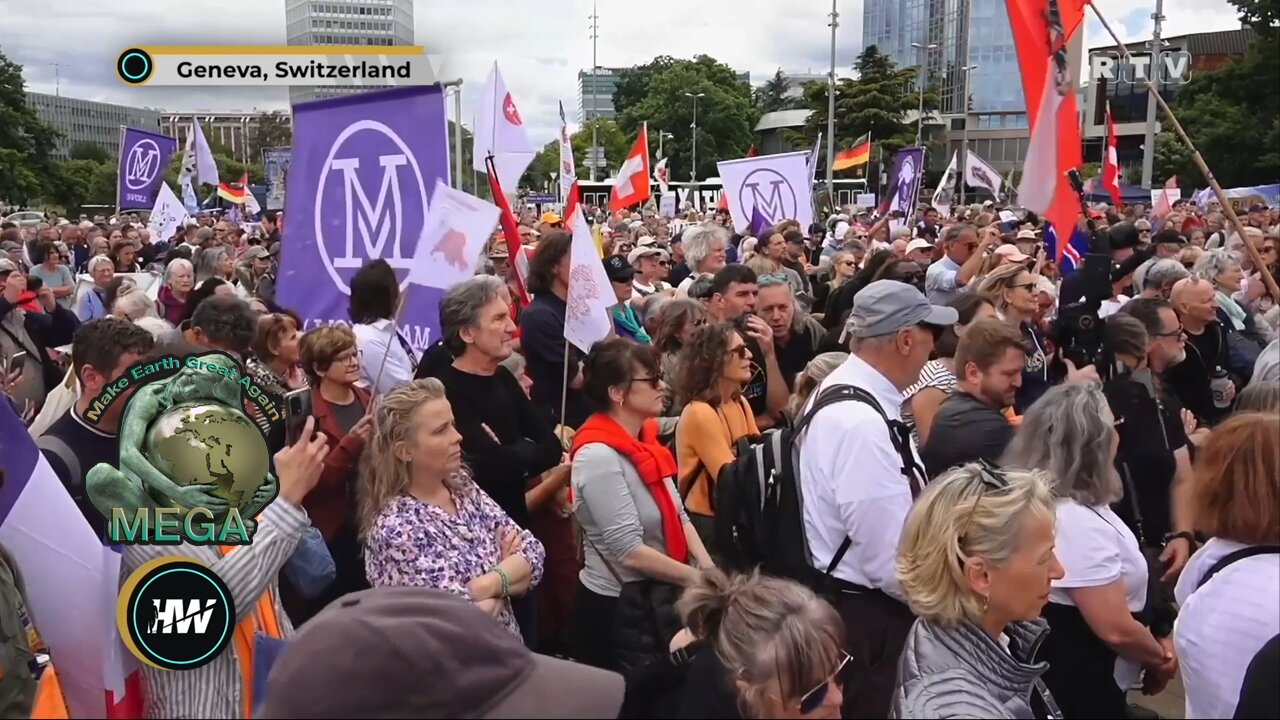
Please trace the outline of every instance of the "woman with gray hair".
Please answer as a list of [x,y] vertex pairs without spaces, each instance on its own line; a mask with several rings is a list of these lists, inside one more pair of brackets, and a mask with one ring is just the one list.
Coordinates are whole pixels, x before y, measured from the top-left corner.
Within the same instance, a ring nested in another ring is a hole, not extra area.
[[237,297],[247,299],[248,293],[241,285],[235,272],[234,259],[231,247],[226,245],[216,245],[201,250],[193,256],[196,283],[201,283],[210,278],[217,278],[231,285]]
[[[452,409],[455,427],[462,437],[462,454],[475,482],[521,527],[529,527],[532,510],[548,502],[569,482],[568,464],[562,463],[563,447],[547,420],[528,397],[519,382],[502,363],[510,357],[516,327],[509,313],[510,298],[504,281],[494,276],[478,275],[450,288],[440,303],[440,318],[444,345],[454,358],[451,364],[436,371]],[[532,646],[536,607],[531,596],[514,600],[512,608],[528,643]],[[526,493],[527,481],[545,472],[544,481]]]
[[688,288],[699,275],[713,275],[726,265],[728,238],[725,229],[713,223],[702,223],[685,230],[682,237],[682,246],[687,264],[691,271],[690,276],[683,281],[678,288],[681,293],[687,293]]
[[1067,577],[1055,580],[1043,613],[1052,631],[1042,645],[1039,657],[1050,664],[1044,678],[1066,717],[1127,717],[1127,691],[1142,677],[1147,694],[1159,693],[1178,670],[1171,637],[1159,638],[1137,618],[1148,606],[1148,565],[1133,531],[1113,512],[1111,505],[1124,499],[1123,484],[1114,464],[1120,438],[1114,428],[1117,421],[1100,389],[1094,386],[1062,385],[1048,391],[1030,407],[1002,461],[1002,466],[1042,470],[1055,481],[1057,549]]
[[906,597],[916,618],[899,661],[899,684],[894,703],[894,718],[982,717],[987,718],[1061,717],[1040,676],[1049,668],[1036,653],[1049,628],[1040,615],[1053,582],[1062,579],[1065,573],[1055,554],[1055,504],[1047,472],[1016,469],[1000,470],[986,464],[971,463],[951,470],[932,482],[912,507],[900,542],[896,567]]
[[[1214,287],[1218,308],[1218,320],[1228,331],[1228,341],[1234,351],[1238,349],[1247,354],[1250,362],[1255,361],[1264,346],[1272,339],[1258,322],[1256,317],[1247,304],[1236,300],[1243,297],[1243,283],[1246,274],[1237,256],[1227,250],[1213,250],[1205,252],[1196,264],[1194,271],[1210,282]],[[1237,340],[1244,340],[1256,347],[1251,347]]]
[[166,267],[162,280],[163,284],[158,294],[156,303],[160,316],[175,326],[179,325],[188,315],[187,308],[190,295],[195,286],[195,272],[191,261],[179,257],[170,261]]
[[155,304],[150,298],[131,281],[123,281],[116,293],[112,306],[112,315],[125,320],[134,321],[147,317],[158,317]]

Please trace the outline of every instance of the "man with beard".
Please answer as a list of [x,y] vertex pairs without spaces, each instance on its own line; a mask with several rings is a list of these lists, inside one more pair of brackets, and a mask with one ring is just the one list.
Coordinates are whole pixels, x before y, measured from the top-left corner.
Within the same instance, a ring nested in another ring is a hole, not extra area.
[[1208,431],[1195,432],[1196,419],[1183,410],[1161,379],[1165,372],[1187,359],[1186,335],[1175,311],[1168,302],[1158,299],[1137,299],[1127,304],[1106,323],[1107,343],[1115,355],[1118,367],[1114,378],[1103,387],[1115,418],[1119,445],[1115,464],[1125,484],[1124,497],[1113,509],[1132,529],[1152,566],[1153,575],[1171,583],[1195,549],[1189,503],[1191,462],[1189,451],[1192,441]]

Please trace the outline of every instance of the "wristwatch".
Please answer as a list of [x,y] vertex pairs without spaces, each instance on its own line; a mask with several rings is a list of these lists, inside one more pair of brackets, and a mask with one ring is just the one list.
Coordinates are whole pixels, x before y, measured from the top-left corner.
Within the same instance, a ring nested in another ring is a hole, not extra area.
[[1178,532],[1173,532],[1165,534],[1162,539],[1162,543],[1165,547],[1172,541],[1176,539],[1185,539],[1188,543],[1190,548],[1193,552],[1197,549],[1197,544],[1194,533],[1190,531],[1182,531]]

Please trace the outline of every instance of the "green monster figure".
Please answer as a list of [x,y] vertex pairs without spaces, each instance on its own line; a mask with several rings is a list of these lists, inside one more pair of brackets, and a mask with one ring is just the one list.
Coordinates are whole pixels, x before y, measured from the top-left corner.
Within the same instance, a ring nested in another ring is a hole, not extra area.
[[203,508],[212,513],[215,527],[228,517],[229,508],[239,511],[247,537],[252,537],[256,525],[254,518],[278,493],[278,481],[270,474],[267,444],[260,431],[243,412],[242,388],[237,381],[244,376],[238,364],[222,352],[183,358],[183,368],[172,377],[147,384],[135,392],[124,411],[118,437],[120,449],[119,468],[103,463],[92,468],[86,476],[86,491],[97,509],[110,521],[113,509],[120,508],[131,518],[135,509],[147,509],[147,525],[154,526],[154,510],[161,508]]

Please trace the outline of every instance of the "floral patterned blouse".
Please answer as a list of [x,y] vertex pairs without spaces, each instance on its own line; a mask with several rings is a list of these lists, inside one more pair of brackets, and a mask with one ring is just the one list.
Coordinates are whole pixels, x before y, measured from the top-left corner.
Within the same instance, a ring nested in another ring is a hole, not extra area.
[[[423,586],[451,591],[466,597],[468,583],[487,572],[500,561],[499,530],[510,528],[522,534],[523,544],[519,553],[532,567],[531,587],[536,586],[543,574],[545,551],[540,542],[527,530],[521,528],[485,493],[468,477],[464,476],[462,488],[451,492],[458,512],[456,516],[406,494],[393,498],[377,515],[366,540],[365,561],[367,578],[372,586]],[[508,600],[498,619],[512,632],[519,635],[520,631]]]

